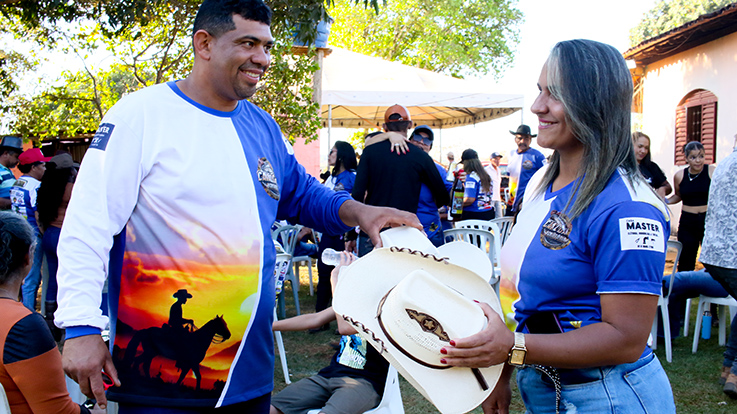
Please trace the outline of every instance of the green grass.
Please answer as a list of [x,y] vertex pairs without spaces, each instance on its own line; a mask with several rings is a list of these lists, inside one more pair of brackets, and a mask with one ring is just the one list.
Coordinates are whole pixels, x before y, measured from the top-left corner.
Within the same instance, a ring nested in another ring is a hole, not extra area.
[[[678,413],[683,414],[711,413],[718,414],[737,413],[737,400],[732,400],[723,393],[718,382],[724,348],[718,345],[718,330],[715,322],[711,340],[700,340],[698,352],[691,354],[692,336],[676,339],[673,344],[673,363],[666,362],[664,346],[659,346],[656,351],[670,379],[674,394]],[[295,381],[313,375],[328,364],[335,350],[328,345],[332,341],[339,341],[339,336],[334,333],[336,323],[332,322],[330,330],[312,334],[305,332],[287,332],[283,333],[291,381]],[[400,376],[401,391],[406,414],[439,413],[434,407]],[[307,272],[303,267],[301,273],[300,304],[302,311],[308,313],[314,311],[315,298],[308,295]],[[514,382],[512,386],[513,394],[510,413],[524,413],[525,411]],[[277,355],[275,373],[275,392],[285,387],[282,369]],[[287,316],[295,316],[291,288],[287,282],[285,295],[287,299]],[[481,413],[482,409],[478,408],[471,413]],[[695,306],[693,306],[692,319],[695,319]],[[312,270],[317,280],[316,269]]]

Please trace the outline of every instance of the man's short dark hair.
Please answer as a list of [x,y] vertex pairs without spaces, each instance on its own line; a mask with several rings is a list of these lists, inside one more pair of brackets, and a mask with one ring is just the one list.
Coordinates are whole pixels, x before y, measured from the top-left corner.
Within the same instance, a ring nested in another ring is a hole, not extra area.
[[235,24],[232,17],[234,13],[245,19],[259,22],[270,26],[272,13],[271,9],[261,0],[205,0],[201,5],[194,21],[192,35],[200,30],[204,30],[214,37],[218,37],[227,32],[235,29]]
[[25,174],[29,173],[34,166],[42,164],[41,162],[33,162],[35,163],[27,164],[19,164],[17,167],[20,172],[24,174]]

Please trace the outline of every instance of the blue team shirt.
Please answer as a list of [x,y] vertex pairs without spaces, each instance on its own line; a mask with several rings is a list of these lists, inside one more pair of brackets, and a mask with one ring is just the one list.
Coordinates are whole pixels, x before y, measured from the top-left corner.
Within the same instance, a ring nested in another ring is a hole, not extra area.
[[539,151],[533,148],[530,148],[521,154],[514,150],[510,153],[509,160],[508,169],[510,176],[510,189],[515,197],[514,205],[515,209],[523,199],[527,185],[532,176],[545,164],[545,156]]
[[37,208],[37,193],[40,186],[40,181],[30,176],[25,175],[16,180],[10,190],[11,208],[14,212],[23,216],[34,229],[34,230],[39,231],[35,215]]
[[537,312],[553,311],[559,318],[563,329],[567,331],[602,321],[599,295],[611,293],[634,293],[660,295],[667,240],[670,232],[668,211],[664,204],[645,182],[637,182],[634,187],[618,171],[613,174],[604,190],[599,194],[585,211],[570,224],[570,234],[565,238],[565,223],[560,220],[559,212],[564,211],[576,181],[555,192],[549,187],[541,193],[534,192],[544,172],[544,168],[531,181],[530,191],[512,233],[502,249],[501,258],[503,281],[507,289],[515,289],[519,296],[513,305],[520,332],[524,330],[526,319]]
[[0,165],[0,198],[10,198],[10,190],[11,186],[15,183],[16,179],[12,171],[8,168],[1,164]]
[[474,202],[470,205],[463,208],[464,211],[473,212],[482,212],[492,210],[494,202],[492,200],[492,190],[490,186],[489,191],[484,191],[480,182],[478,175],[474,172],[473,172],[467,176],[465,183],[465,188],[464,197],[469,198],[475,198]]
[[[416,214],[421,223],[428,238],[432,238],[438,231],[441,231],[442,227],[439,214],[438,209],[431,191],[424,183],[422,183],[420,192],[419,203]],[[446,170],[440,165],[436,163],[435,164],[441,177],[445,178],[447,174]],[[444,179],[446,191],[450,192],[452,188],[452,183]]]

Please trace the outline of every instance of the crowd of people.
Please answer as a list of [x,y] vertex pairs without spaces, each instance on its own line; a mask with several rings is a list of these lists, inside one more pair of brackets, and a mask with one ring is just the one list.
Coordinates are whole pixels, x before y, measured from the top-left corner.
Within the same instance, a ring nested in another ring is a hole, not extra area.
[[[458,160],[449,152],[445,166],[430,157],[436,133],[427,125],[415,125],[410,109],[397,102],[386,109],[382,130],[366,134],[360,161],[349,142],[335,141],[327,159],[330,170],[318,181],[299,164],[274,119],[249,101],[271,61],[271,9],[260,0],[204,0],[197,14],[192,33],[194,64],[187,78],[146,88],[125,97],[106,113],[79,169],[68,152],[46,157],[38,147],[24,150],[21,138],[7,135],[0,142],[0,210],[0,250],[0,346],[4,354],[0,378],[13,412],[104,412],[109,398],[119,404],[119,413],[302,413],[313,407],[324,413],[362,413],[380,402],[389,363],[368,344],[357,320],[352,326],[330,307],[339,269],[319,260],[316,313],[274,322],[274,248],[270,227],[282,219],[321,233],[315,256],[328,249],[342,251],[340,268],[382,247],[380,231],[402,225],[422,230],[434,247],[446,243],[443,231],[453,226],[451,210],[457,193],[462,212],[455,220],[492,220],[512,215],[516,224],[500,253],[501,274],[513,291],[516,328],[513,333],[487,303],[479,303],[488,321],[480,332],[464,338],[450,338],[440,351],[442,367],[501,368],[501,378],[482,405],[485,413],[508,413],[513,371],[524,405],[532,412],[558,412],[574,406],[579,412],[676,412],[668,377],[647,343],[663,284],[663,267],[672,223],[668,205],[682,202],[677,239],[684,245],[671,299],[673,315],[682,315],[684,299],[703,293],[737,295],[736,153],[716,165],[705,165],[705,148],[695,140],[682,148],[687,166],[677,171],[671,186],[661,168],[650,159],[650,137],[631,130],[632,78],[620,53],[611,46],[588,40],[561,41],[553,48],[537,80],[540,92],[531,109],[539,121],[537,135],[525,124],[510,132],[517,147],[507,155],[508,185],[501,165],[506,155],[493,151],[485,167],[476,149],[465,149]],[[274,357],[272,330],[325,330],[336,319],[342,340],[328,367],[272,396]],[[720,379],[726,393],[737,399],[737,322],[733,322]],[[75,405],[65,391],[64,372],[77,383],[91,403]],[[217,160],[220,170],[217,180],[201,172],[202,159]],[[43,257],[49,265],[42,306],[37,303]],[[548,158],[531,146],[532,139],[552,154]],[[674,316],[671,332],[678,335],[680,317]],[[155,355],[171,362],[152,368]],[[707,271],[693,272],[699,259]],[[218,367],[201,371],[202,361]],[[63,358],[56,345],[64,337]]]

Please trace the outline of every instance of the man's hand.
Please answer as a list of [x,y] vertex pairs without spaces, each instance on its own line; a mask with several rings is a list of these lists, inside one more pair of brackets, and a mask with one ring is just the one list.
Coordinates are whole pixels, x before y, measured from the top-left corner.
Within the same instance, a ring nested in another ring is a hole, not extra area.
[[105,409],[107,405],[101,371],[106,372],[114,382],[115,386],[121,386],[110,354],[100,335],[88,335],[65,340],[62,357],[64,369],[68,376],[78,383],[83,394],[88,397],[96,400],[100,408]]
[[370,238],[375,247],[382,247],[381,239],[379,235],[380,230],[386,227],[396,227],[404,225],[417,228],[418,230],[422,230],[422,226],[419,220],[415,214],[410,213],[392,208],[384,207],[377,207],[365,205],[354,200],[349,200],[341,205],[339,212],[339,216],[344,223],[349,226],[354,226],[358,225]]

